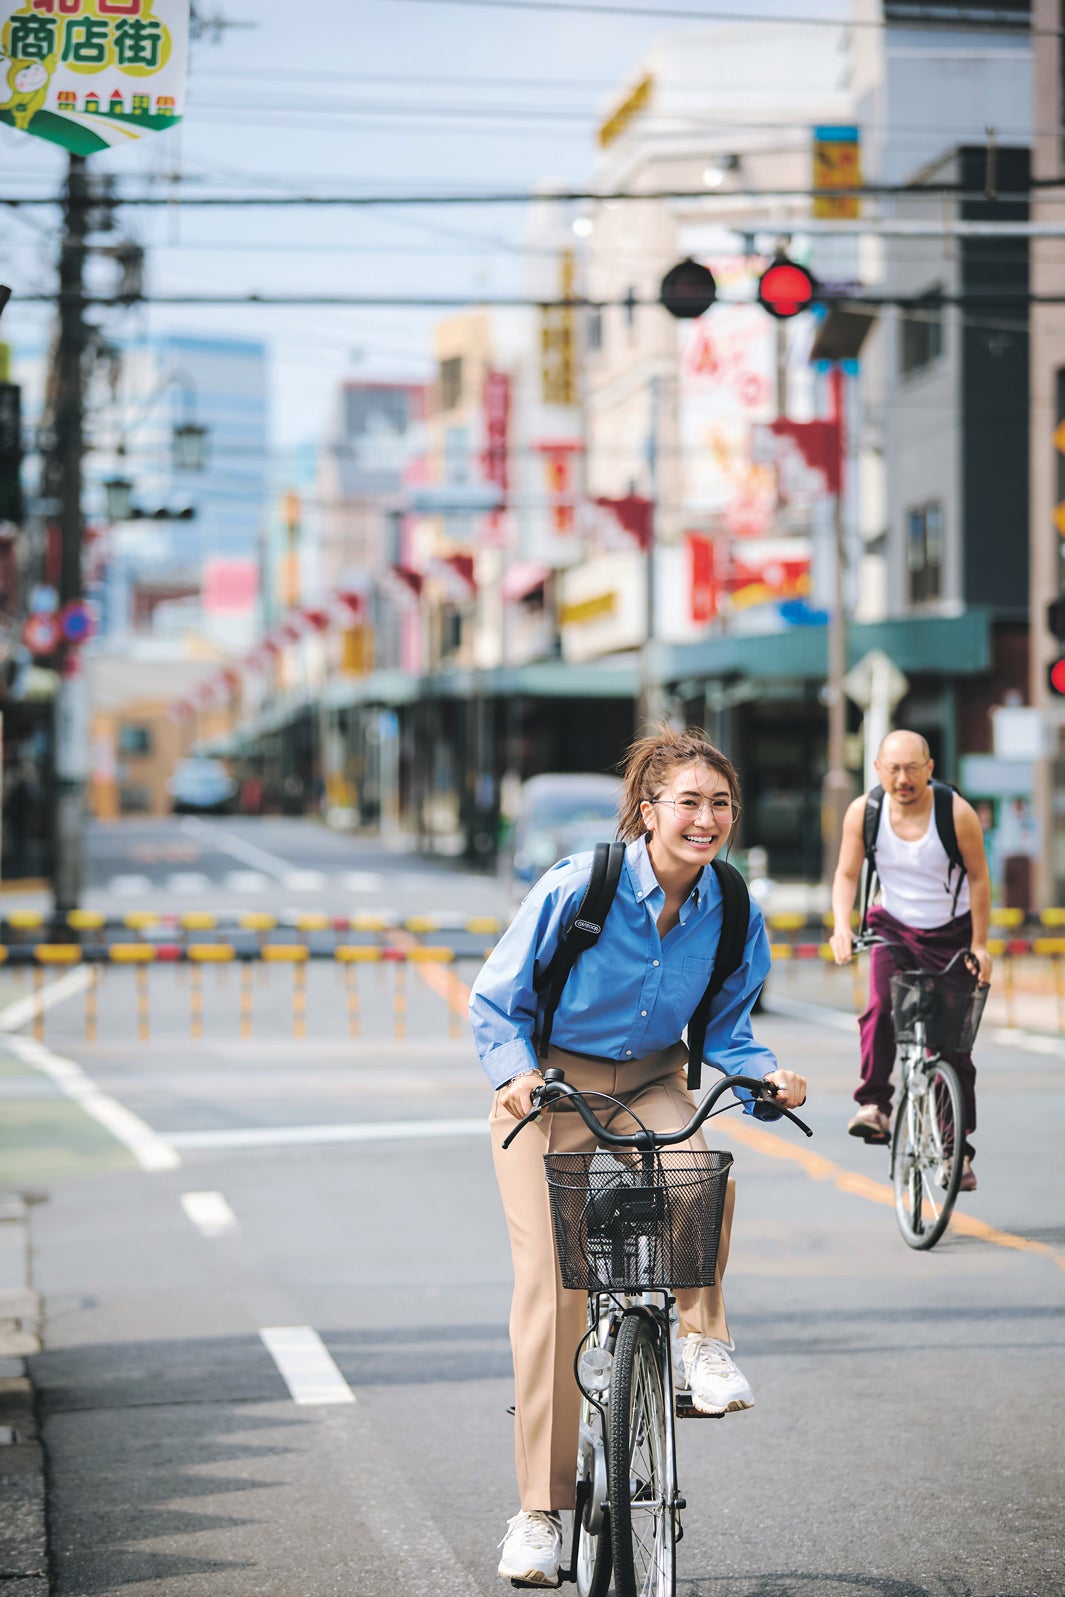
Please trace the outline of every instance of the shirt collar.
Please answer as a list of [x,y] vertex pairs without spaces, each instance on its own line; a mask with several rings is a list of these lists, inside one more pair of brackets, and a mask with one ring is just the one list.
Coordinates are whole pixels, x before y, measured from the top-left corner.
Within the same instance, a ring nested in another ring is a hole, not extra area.
[[[642,903],[657,893],[664,900],[664,891],[655,874],[647,850],[647,833],[626,845],[626,860],[634,888],[637,903]],[[708,902],[713,902],[713,890],[707,882],[708,872],[716,887],[716,880],[711,866],[704,866],[696,880],[695,886],[685,903],[685,908],[693,902],[697,908]]]

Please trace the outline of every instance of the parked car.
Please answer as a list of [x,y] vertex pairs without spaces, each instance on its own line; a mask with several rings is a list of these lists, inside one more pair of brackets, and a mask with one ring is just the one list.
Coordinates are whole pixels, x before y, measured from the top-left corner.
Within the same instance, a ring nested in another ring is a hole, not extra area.
[[191,757],[179,760],[166,784],[172,812],[176,814],[225,814],[234,808],[238,785],[228,772],[222,760],[204,757]]
[[519,902],[547,868],[565,856],[592,849],[597,842],[615,839],[621,786],[613,777],[592,773],[559,774],[551,773],[530,778],[523,786],[506,866],[513,903]]

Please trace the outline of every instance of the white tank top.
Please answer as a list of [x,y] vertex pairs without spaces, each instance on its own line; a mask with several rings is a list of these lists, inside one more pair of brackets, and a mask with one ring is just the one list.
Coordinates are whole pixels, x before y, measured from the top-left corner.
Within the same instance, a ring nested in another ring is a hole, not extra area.
[[876,865],[881,887],[881,903],[890,914],[905,925],[922,929],[936,928],[970,910],[970,896],[967,878],[963,878],[955,907],[954,892],[958,882],[958,871],[951,872],[949,860],[936,826],[934,805],[930,808],[928,828],[921,838],[910,841],[898,837],[890,823],[890,801],[886,796],[882,805],[876,844]]

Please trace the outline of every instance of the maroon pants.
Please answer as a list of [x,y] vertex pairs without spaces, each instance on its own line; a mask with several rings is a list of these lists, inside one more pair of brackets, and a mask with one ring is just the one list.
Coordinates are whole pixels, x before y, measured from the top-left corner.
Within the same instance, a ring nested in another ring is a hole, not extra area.
[[[958,950],[971,947],[972,924],[969,912],[955,918],[940,927],[929,929],[910,928],[876,905],[869,911],[867,927],[906,949],[906,958],[878,944],[870,953],[870,1002],[859,1020],[861,1061],[861,1081],[853,1096],[859,1104],[874,1104],[886,1113],[890,1113],[893,1089],[891,1075],[896,1052],[889,981],[901,962],[905,967],[912,957],[912,968],[942,970]],[[956,1071],[963,1095],[967,1135],[976,1129],[975,1070],[971,1053],[945,1055]]]

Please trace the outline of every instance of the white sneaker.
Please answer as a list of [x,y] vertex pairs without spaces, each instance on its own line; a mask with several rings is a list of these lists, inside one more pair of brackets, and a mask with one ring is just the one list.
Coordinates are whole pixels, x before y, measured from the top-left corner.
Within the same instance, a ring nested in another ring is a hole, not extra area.
[[731,1346],[718,1339],[690,1333],[682,1339],[681,1350],[686,1378],[694,1407],[701,1413],[712,1415],[751,1408],[755,1404],[751,1387],[730,1356]]
[[502,1552],[498,1570],[500,1576],[539,1585],[558,1586],[562,1544],[561,1521],[556,1513],[523,1510],[509,1520],[507,1533],[500,1545]]

